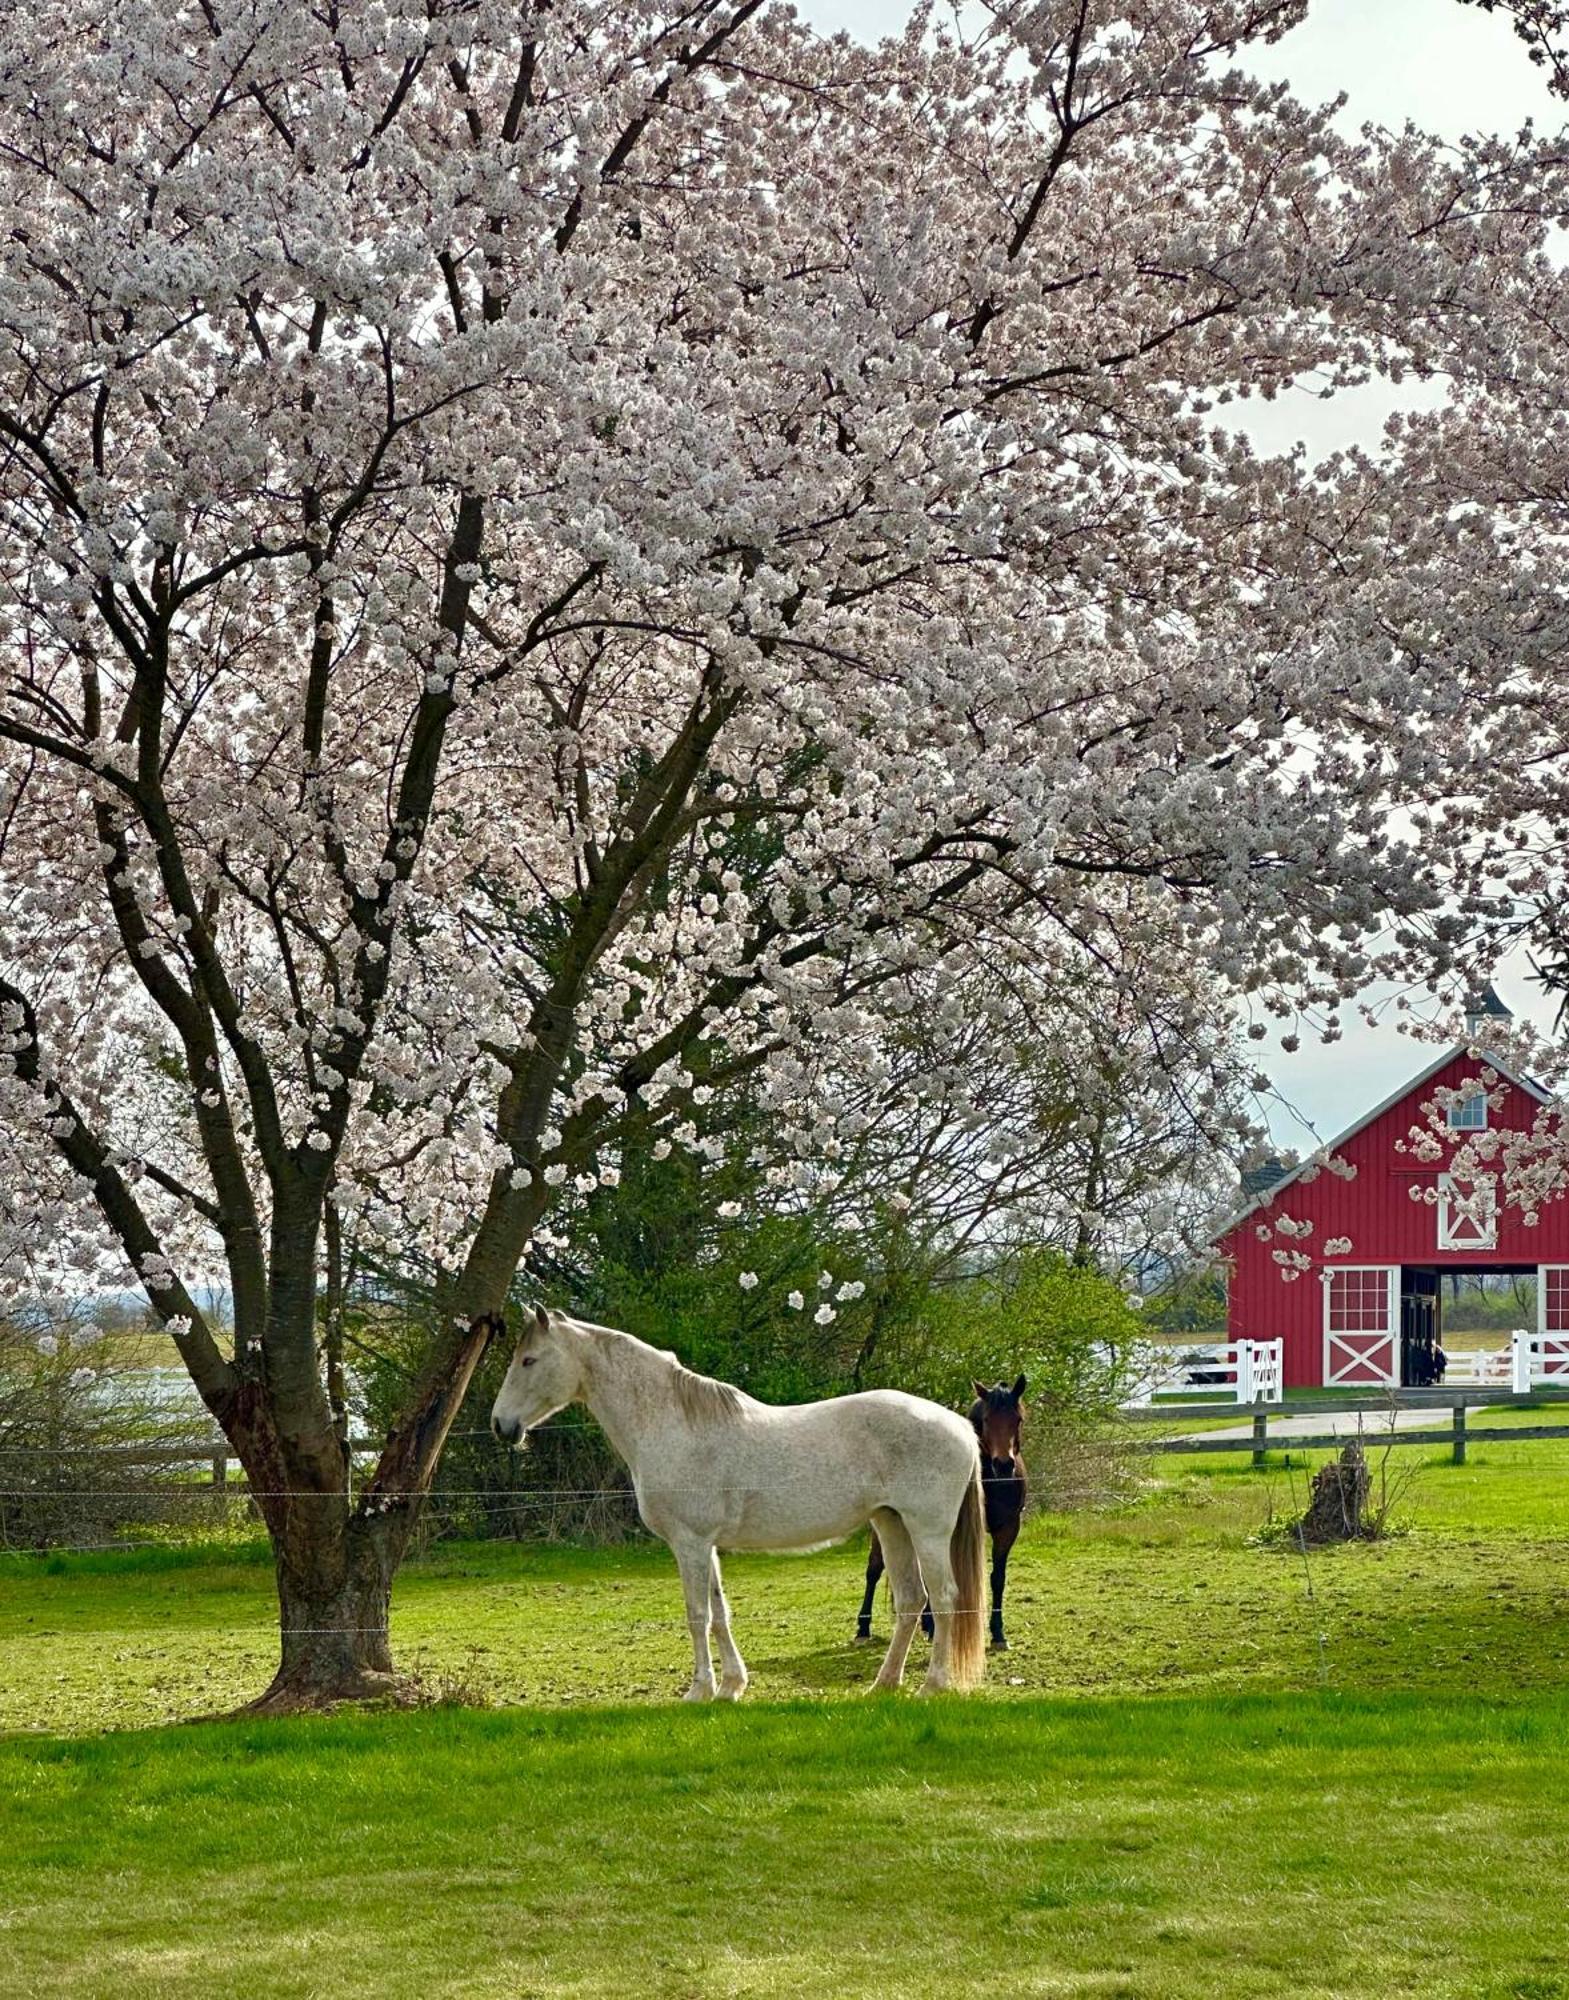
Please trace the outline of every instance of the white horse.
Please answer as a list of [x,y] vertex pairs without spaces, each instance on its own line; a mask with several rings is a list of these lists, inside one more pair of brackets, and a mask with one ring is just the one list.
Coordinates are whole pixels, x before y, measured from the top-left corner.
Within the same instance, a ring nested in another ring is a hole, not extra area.
[[[732,1386],[689,1371],[673,1356],[626,1334],[538,1308],[527,1320],[492,1411],[493,1431],[509,1445],[569,1403],[585,1403],[630,1469],[641,1518],[671,1548],[679,1567],[694,1650],[694,1672],[686,1700],[739,1699],[749,1676],[733,1638],[717,1550],[789,1550],[829,1544],[873,1521],[886,1557],[895,1608],[893,1637],[874,1686],[897,1688],[924,1600],[931,1599],[936,1635],[923,1691],[972,1687],[983,1675],[982,1576],[985,1531],[979,1457],[969,1422],[931,1402],[895,1391],[877,1391],[798,1406],[765,1406]],[[720,1652],[721,1676],[716,1689],[710,1647],[711,1625]]]

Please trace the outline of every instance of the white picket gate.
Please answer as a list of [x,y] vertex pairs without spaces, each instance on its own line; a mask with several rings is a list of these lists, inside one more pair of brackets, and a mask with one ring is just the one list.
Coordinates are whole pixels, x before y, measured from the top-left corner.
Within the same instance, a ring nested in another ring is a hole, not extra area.
[[1539,1387],[1569,1387],[1569,1333],[1555,1332],[1544,1333],[1515,1328],[1506,1348],[1492,1351],[1448,1352],[1443,1386],[1496,1386],[1513,1394],[1526,1395]]
[[1524,1394],[1539,1386],[1569,1387],[1569,1331],[1531,1332],[1518,1328],[1512,1335],[1513,1386],[1515,1393]]
[[1280,1403],[1283,1398],[1283,1343],[1279,1341],[1196,1341],[1145,1348],[1136,1380],[1127,1400],[1127,1407],[1148,1407],[1157,1397],[1188,1396],[1220,1401]]

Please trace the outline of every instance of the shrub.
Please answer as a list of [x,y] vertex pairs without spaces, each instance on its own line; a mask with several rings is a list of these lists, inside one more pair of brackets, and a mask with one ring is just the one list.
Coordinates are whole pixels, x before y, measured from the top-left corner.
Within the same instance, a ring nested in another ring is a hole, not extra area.
[[[209,1487],[193,1483],[192,1474],[205,1471],[210,1423],[185,1395],[172,1405],[163,1398],[163,1380],[121,1357],[116,1343],[88,1314],[53,1313],[40,1308],[0,1324],[0,1548],[94,1547],[142,1530],[192,1525],[198,1508],[209,1516],[215,1503]],[[189,1445],[191,1460],[156,1464],[133,1455],[140,1451],[180,1451]]]
[[1012,1258],[995,1272],[929,1293],[880,1348],[875,1379],[962,1409],[973,1400],[973,1383],[1028,1379],[1025,1454],[1036,1504],[1059,1509],[1123,1497],[1132,1477],[1115,1421],[1143,1323],[1115,1280],[1047,1250],[1029,1250]]

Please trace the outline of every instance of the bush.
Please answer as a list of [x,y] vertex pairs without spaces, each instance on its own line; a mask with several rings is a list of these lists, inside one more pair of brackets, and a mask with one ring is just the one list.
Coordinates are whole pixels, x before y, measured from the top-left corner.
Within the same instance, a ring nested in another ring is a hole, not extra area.
[[1019,1254],[996,1272],[929,1293],[879,1349],[876,1372],[878,1385],[899,1387],[959,1409],[973,1401],[973,1382],[1012,1381],[1022,1373],[1028,1380],[1024,1454],[1037,1504],[1060,1509],[1124,1497],[1132,1477],[1115,1421],[1144,1325],[1117,1282],[1047,1250]]
[[[162,1397],[162,1379],[119,1358],[115,1345],[90,1318],[37,1311],[0,1324],[0,1548],[33,1549],[100,1546],[139,1531],[192,1524],[198,1506],[210,1514],[214,1502],[210,1488],[192,1483],[198,1467],[205,1474],[210,1421],[185,1395],[172,1405]],[[151,1463],[126,1455],[141,1450],[179,1450],[191,1447],[190,1462]]]

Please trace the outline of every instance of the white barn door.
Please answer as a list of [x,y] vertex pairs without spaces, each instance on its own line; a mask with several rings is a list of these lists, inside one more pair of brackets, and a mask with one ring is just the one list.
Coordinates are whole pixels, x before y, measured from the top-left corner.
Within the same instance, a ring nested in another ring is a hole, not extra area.
[[1400,1266],[1336,1266],[1324,1274],[1324,1386],[1398,1386],[1400,1378]]
[[1569,1384],[1569,1265],[1538,1266],[1537,1333],[1532,1369],[1532,1383]]

